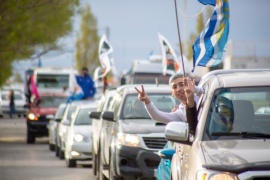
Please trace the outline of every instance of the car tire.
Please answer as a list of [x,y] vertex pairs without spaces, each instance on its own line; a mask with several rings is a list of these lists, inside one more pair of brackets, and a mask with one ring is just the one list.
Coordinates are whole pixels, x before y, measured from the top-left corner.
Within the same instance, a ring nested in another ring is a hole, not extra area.
[[62,148],[60,144],[59,151],[59,159],[63,160],[65,157],[64,150],[63,152]]
[[55,156],[58,157],[59,157],[59,148],[57,144],[55,147]]
[[71,168],[76,167],[77,164],[76,160],[70,159],[66,159],[66,163],[67,167]]
[[103,168],[104,170],[103,165],[103,161],[101,156],[99,156],[99,170],[98,179],[101,180],[107,180],[107,179],[103,173]]
[[93,173],[96,177],[97,173],[97,167],[98,161],[97,160],[97,156],[94,152],[93,146],[92,147],[93,156],[92,159],[93,164],[92,165]]
[[56,150],[55,149],[55,145],[49,143],[49,149],[52,151]]
[[60,150],[62,149],[60,147],[59,154],[59,159],[63,160],[64,158],[64,151]]
[[34,144],[35,142],[35,136],[29,131],[27,131],[27,144]]
[[111,158],[113,157],[110,157],[109,168],[109,180],[121,180],[124,178],[115,175],[115,170],[114,169],[115,167]]

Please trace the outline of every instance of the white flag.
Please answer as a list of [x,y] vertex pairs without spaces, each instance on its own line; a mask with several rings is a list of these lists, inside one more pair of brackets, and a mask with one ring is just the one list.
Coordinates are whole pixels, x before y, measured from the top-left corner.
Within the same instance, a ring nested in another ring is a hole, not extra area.
[[159,33],[158,34],[158,35],[161,47],[162,55],[162,56],[163,74],[165,75],[168,69],[174,72],[178,72],[179,70],[179,63],[176,55],[173,49],[169,43],[166,38]]
[[101,38],[99,44],[99,50],[98,50],[100,62],[103,69],[102,77],[106,75],[111,69],[112,68],[112,64],[111,60],[109,56],[113,51],[113,49],[111,45],[107,39],[106,35],[104,34]]

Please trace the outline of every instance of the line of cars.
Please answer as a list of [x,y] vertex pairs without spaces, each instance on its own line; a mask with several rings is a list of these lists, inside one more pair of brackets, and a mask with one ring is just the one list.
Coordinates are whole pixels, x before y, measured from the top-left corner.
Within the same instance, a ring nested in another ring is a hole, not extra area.
[[51,119],[48,126],[49,134],[49,148],[51,151],[55,151],[55,155],[60,159],[65,159],[67,167],[76,167],[78,161],[88,161],[92,160],[92,121],[89,117],[89,113],[97,108],[99,100],[93,99],[87,100],[81,100],[75,101],[68,103],[64,103],[60,104],[54,118]]
[[[165,128],[165,124],[161,124],[150,118],[144,107],[143,103],[139,101],[138,104],[139,109],[134,108],[134,102],[138,101],[138,94],[134,87],[139,85],[122,85],[116,89],[108,91],[107,95],[101,103],[97,111],[93,111],[89,114],[93,122],[93,129],[97,130],[97,132],[93,131],[93,173],[100,179],[156,179],[157,169],[161,158],[156,154],[166,145],[167,141],[164,134]],[[170,93],[170,87],[167,85],[145,85],[144,87],[153,103],[155,104],[157,108],[163,111],[170,112],[173,106],[177,103]]]

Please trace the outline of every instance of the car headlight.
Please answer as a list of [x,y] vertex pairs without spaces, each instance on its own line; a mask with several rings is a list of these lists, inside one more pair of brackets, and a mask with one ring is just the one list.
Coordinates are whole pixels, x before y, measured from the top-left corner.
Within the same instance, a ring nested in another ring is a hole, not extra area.
[[238,177],[234,174],[226,172],[220,172],[209,170],[210,171],[206,170],[205,170],[203,171],[199,171],[197,174],[197,179],[200,180],[238,180]]
[[75,142],[87,142],[88,140],[88,138],[83,136],[84,135],[79,134],[75,134],[73,139],[74,139]]
[[134,134],[130,134],[118,133],[117,135],[119,144],[128,146],[139,147],[140,145],[140,141],[138,136]]
[[28,119],[33,120],[38,120],[38,116],[37,116],[33,113],[29,113],[28,115]]

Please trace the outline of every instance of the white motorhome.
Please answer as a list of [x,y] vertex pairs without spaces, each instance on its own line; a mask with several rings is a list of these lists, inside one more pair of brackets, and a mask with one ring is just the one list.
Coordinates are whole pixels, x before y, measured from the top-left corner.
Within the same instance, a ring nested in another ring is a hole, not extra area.
[[71,68],[56,68],[42,67],[40,68],[35,68],[33,72],[34,79],[38,89],[40,92],[45,91],[55,91],[59,92],[64,91],[69,92],[70,82],[70,77],[75,74],[77,74],[77,72],[75,69]]
[[168,84],[168,83],[170,76],[174,73],[168,71],[164,77],[163,72],[163,67],[161,61],[161,59],[157,58],[151,58],[148,60],[134,60],[133,64],[130,71],[121,79],[121,84]]

